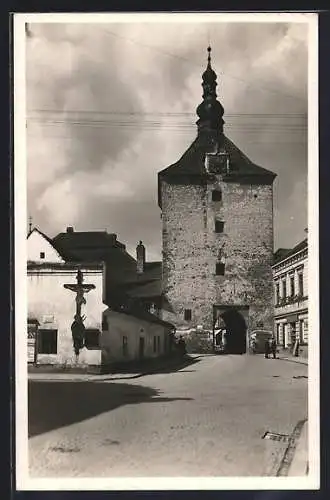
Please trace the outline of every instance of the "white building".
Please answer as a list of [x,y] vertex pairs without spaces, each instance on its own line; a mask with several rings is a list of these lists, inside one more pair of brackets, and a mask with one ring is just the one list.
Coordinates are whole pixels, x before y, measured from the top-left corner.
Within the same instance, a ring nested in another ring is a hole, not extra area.
[[[71,326],[76,311],[75,293],[64,287],[65,284],[76,284],[76,279],[78,268],[78,263],[66,262],[47,236],[35,228],[28,236],[27,286],[28,290],[28,362],[43,364],[69,365],[76,362],[72,344]],[[100,263],[84,263],[79,266],[83,274],[84,283],[95,285],[86,296],[86,303],[83,307],[83,313],[86,318],[84,323],[86,328],[86,343],[79,356],[79,363],[86,365],[100,365],[101,361],[100,339],[102,327],[102,314],[106,307],[103,303],[104,282],[104,265]]]
[[[63,237],[52,240],[35,227],[29,234],[27,240],[27,271],[28,311],[27,326],[28,362],[35,365],[53,365],[62,367],[73,365],[102,369],[119,362],[158,357],[167,354],[170,348],[170,334],[173,327],[138,306],[125,303],[126,299],[119,291],[118,275],[131,276],[137,265],[132,257],[126,257],[124,246],[106,233],[74,233],[72,229],[67,233],[69,242],[76,252],[69,251],[69,244],[64,249]],[[77,286],[78,268],[82,274],[84,287],[91,289],[85,294],[81,312],[84,319],[85,333],[84,344],[77,359],[74,351],[71,327],[75,316],[77,296],[71,285]],[[103,251],[102,244],[112,239],[114,244]],[[127,269],[127,261],[133,260],[134,269]],[[134,281],[129,287],[129,291],[138,285]],[[111,293],[107,293],[107,288],[111,288]],[[107,254],[109,259],[102,260]],[[77,252],[80,248],[82,256]],[[113,302],[109,302],[112,296]]]
[[275,263],[273,266],[273,272],[275,291],[274,295],[275,299],[274,319],[276,339],[280,348],[289,349],[293,346],[296,340],[299,340],[300,346],[308,346],[308,242],[306,238],[291,250],[279,249],[275,255]]

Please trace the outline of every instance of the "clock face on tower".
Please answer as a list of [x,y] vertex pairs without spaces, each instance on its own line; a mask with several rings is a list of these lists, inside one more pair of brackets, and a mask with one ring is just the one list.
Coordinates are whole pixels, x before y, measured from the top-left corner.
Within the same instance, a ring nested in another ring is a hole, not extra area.
[[219,152],[221,153],[213,154],[209,154],[208,157],[208,169],[210,173],[215,174],[227,174],[229,171],[229,156],[227,153]]

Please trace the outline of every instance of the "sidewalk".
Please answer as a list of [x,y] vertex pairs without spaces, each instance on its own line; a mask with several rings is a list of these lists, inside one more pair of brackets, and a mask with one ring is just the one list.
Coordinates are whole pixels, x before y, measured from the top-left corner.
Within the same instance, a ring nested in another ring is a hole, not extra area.
[[289,354],[283,354],[282,356],[281,352],[278,356],[278,359],[284,360],[301,364],[308,366],[308,359],[300,356],[296,357]]
[[58,368],[53,370],[40,366],[28,372],[28,380],[67,381],[84,381],[121,380],[138,378],[143,376],[157,373],[161,373],[180,370],[196,362],[199,356],[190,355],[184,358],[173,357],[147,361],[143,363],[126,363],[126,366],[122,364],[114,367],[113,371],[105,373],[89,373],[86,371],[76,372],[73,370],[60,371]]
[[308,421],[306,421],[303,427],[299,438],[297,442],[296,447],[295,453],[291,464],[289,469],[288,476],[293,477],[300,476],[304,476],[308,474]]

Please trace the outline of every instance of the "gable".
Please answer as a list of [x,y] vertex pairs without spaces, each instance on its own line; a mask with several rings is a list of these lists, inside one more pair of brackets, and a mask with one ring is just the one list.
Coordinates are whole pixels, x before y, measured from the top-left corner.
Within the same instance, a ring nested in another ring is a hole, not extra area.
[[33,262],[41,263],[45,262],[60,263],[64,262],[64,260],[48,238],[42,233],[38,229],[34,229],[29,235],[27,239],[27,257],[28,261]]

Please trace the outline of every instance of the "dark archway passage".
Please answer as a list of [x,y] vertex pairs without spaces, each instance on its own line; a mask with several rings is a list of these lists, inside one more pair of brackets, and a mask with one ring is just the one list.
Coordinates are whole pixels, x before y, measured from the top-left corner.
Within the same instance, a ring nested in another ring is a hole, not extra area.
[[246,353],[246,332],[247,328],[244,317],[235,309],[231,309],[221,314],[221,318],[222,318],[225,324],[226,330],[225,341],[226,339],[226,352],[230,354],[242,354]]

